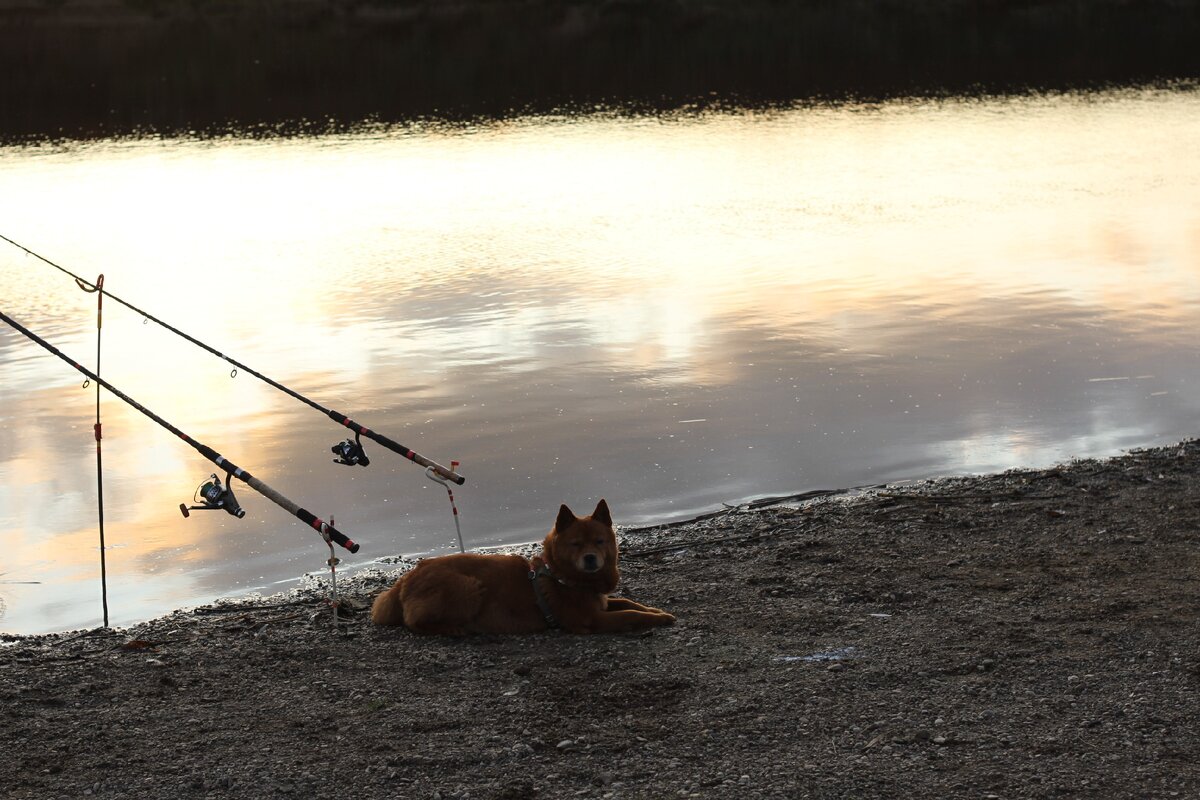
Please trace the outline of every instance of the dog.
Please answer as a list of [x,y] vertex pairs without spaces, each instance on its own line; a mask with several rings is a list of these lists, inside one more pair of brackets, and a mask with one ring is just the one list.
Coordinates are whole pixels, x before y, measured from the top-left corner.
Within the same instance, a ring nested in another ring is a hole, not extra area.
[[578,634],[633,632],[674,623],[674,615],[627,599],[608,596],[616,589],[619,580],[617,544],[607,503],[601,499],[591,516],[578,518],[565,504],[561,506],[554,527],[545,538],[540,556],[528,561],[519,555],[457,554],[424,559],[374,600],[371,613],[372,622],[381,625],[403,625],[414,633],[459,636],[469,634],[528,634],[555,628]]

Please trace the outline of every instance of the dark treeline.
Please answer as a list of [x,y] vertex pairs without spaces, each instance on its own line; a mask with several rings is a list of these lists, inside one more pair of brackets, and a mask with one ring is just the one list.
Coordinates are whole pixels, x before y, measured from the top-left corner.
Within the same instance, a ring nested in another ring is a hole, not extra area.
[[878,98],[898,95],[1069,88],[1200,77],[1200,0],[603,0],[105,0],[0,0],[0,136],[9,141],[132,133],[320,130],[350,126],[365,120],[392,122],[428,117],[459,118],[602,106],[669,109],[699,104],[775,104],[807,98]]

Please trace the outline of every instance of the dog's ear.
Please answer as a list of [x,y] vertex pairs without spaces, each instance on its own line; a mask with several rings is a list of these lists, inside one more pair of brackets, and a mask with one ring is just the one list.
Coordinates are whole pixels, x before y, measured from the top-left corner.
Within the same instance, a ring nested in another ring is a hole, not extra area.
[[560,507],[555,525],[555,530],[563,531],[576,521],[577,518],[567,505],[563,504]]
[[612,528],[612,521],[608,506],[605,500],[601,499],[592,514],[591,518]]

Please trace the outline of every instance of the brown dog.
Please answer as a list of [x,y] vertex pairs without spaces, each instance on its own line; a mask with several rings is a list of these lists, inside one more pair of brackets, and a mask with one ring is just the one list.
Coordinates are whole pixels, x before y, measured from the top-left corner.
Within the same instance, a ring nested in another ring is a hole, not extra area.
[[602,498],[591,516],[578,519],[567,506],[562,504],[554,527],[544,540],[542,554],[530,561],[516,555],[456,554],[422,560],[373,602],[371,620],[380,625],[404,625],[415,633],[453,635],[473,633],[524,634],[559,627],[573,633],[609,633],[634,631],[674,623],[673,615],[626,599],[607,596],[618,586],[617,547],[608,506]]

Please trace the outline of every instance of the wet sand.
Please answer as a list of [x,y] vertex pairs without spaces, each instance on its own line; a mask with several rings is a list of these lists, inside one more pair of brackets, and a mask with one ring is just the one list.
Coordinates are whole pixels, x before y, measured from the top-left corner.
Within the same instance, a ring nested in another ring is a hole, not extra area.
[[428,638],[370,625],[363,608],[394,575],[364,574],[347,583],[347,615],[338,626],[318,592],[202,607],[128,629],[7,639],[0,650],[1,742],[8,757],[0,788],[5,797],[281,797],[320,796],[461,798],[592,797],[1192,797],[1200,795],[1200,737],[1193,723],[1200,709],[1200,628],[1196,614],[1200,570],[1200,443],[1192,441],[1104,461],[889,487],[784,506],[734,509],[688,524],[623,532],[622,592],[677,614],[677,625],[640,635]]

